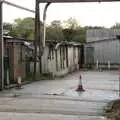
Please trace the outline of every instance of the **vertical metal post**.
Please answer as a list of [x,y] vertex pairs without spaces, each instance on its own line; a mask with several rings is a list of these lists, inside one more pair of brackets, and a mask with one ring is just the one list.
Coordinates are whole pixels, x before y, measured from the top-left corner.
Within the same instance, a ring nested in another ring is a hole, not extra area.
[[3,34],[3,12],[2,14],[3,10],[2,12],[3,7],[3,3],[4,2],[0,1],[0,90],[3,90],[4,88],[4,47]]
[[36,77],[36,67],[37,63],[36,65],[37,61],[37,51],[38,53],[37,49],[37,45],[39,42],[40,36],[40,32],[39,28],[40,30],[39,21],[39,4],[38,0],[36,0],[35,11],[35,37],[34,44],[35,48],[34,59],[34,77]]
[[39,45],[39,69],[40,75],[42,72],[42,62],[41,64],[42,60],[42,59],[41,55],[42,57],[43,47],[42,40],[41,35],[42,37],[41,32],[41,28],[40,15],[40,2],[39,4],[39,20],[38,23],[39,21],[38,25],[39,23],[38,28],[39,33],[38,31],[39,35],[38,41]]
[[43,46],[45,49],[45,45],[46,35],[46,17],[44,18],[43,16],[43,27],[44,25],[43,30]]

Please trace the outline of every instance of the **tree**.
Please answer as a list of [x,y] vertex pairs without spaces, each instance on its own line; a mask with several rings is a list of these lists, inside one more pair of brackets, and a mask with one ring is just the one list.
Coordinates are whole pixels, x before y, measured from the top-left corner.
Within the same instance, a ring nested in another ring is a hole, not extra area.
[[5,35],[9,35],[9,34],[12,29],[12,24],[10,23],[3,23],[3,34]]
[[64,30],[63,28],[63,32],[62,30],[64,37],[64,39],[67,41],[73,41],[73,40],[75,36],[77,31],[75,29],[65,28]]
[[56,21],[52,21],[50,25],[48,26],[47,27],[46,39],[49,40],[62,40],[65,38],[63,36],[61,22],[59,21],[54,20]]
[[[62,26],[62,22],[57,20],[52,21],[50,25],[46,25],[46,40],[53,40],[64,41],[62,40],[71,41],[83,42],[85,41],[85,37],[86,29],[84,27],[80,27],[77,22],[78,21],[72,18],[71,18],[66,21],[64,21],[64,26]],[[13,24],[9,24],[9,23],[4,24],[4,29],[9,31],[9,35],[15,37],[21,37],[25,39],[34,40],[34,30],[35,28],[34,23],[35,19],[31,17],[26,17],[28,18],[20,19],[19,18],[15,20]],[[41,21],[41,30],[40,35],[42,40],[43,34],[43,25]]]
[[10,35],[14,37],[21,37],[26,39],[33,40],[34,38],[34,28],[35,30],[34,23],[34,18],[28,17],[27,18],[21,19],[16,19],[12,27],[12,30],[10,31]]
[[111,29],[116,29],[116,28],[120,29],[120,23],[114,23],[116,24],[112,26]]
[[68,20],[63,22],[65,28],[74,29],[75,29],[79,26],[77,20],[73,18],[69,18]]
[[86,31],[87,31],[86,27],[80,27],[80,26],[76,29],[76,33],[73,39],[71,40],[74,41],[84,43],[86,42]]
[[80,26],[77,21],[76,19],[70,18],[66,21],[64,21],[64,27],[66,28],[63,29],[64,39],[68,41],[71,41],[84,42],[86,41],[86,28],[84,27],[80,27]]

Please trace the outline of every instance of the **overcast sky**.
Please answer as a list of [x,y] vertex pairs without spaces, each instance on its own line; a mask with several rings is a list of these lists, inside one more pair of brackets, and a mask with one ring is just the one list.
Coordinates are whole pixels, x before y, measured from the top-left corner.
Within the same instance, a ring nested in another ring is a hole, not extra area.
[[[120,2],[107,2],[105,3],[63,3],[65,4],[61,3],[62,4],[56,3],[56,4],[54,3],[49,6],[47,13],[47,23],[49,23],[54,20],[66,20],[71,17],[76,19],[78,21],[81,26],[102,26],[109,27],[118,22],[120,22]],[[34,14],[32,13],[27,12],[20,10],[16,8],[11,7],[7,5],[4,5],[4,22],[12,22],[17,18],[22,18],[27,17],[29,16],[34,17]],[[28,8],[33,9],[35,8],[35,0],[6,0],[12,2],[14,2],[13,3],[21,5]],[[43,10],[45,4],[43,4],[39,7],[41,7],[41,12],[42,14]],[[41,13],[41,17],[42,19],[42,15]]]

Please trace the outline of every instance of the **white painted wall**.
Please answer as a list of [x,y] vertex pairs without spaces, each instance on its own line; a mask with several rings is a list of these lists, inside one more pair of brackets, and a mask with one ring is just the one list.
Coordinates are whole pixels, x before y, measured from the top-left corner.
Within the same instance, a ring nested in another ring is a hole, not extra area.
[[[67,74],[68,72],[72,72],[75,68],[77,69],[79,68],[78,61],[78,47],[75,47],[75,56],[73,51],[74,47],[72,46],[68,46],[68,67],[67,67],[66,56],[65,54],[65,58],[63,62],[64,62],[64,68],[61,68],[61,62],[62,62],[61,60],[62,58],[60,58],[60,49],[61,45],[57,50],[57,55],[58,67],[58,71],[56,68],[56,55],[54,50],[54,54],[53,59],[48,59],[49,51],[48,45],[47,47],[46,45],[44,53],[42,57],[42,72],[45,73],[51,73],[55,76],[59,76]],[[62,56],[63,58],[63,49],[62,51]]]

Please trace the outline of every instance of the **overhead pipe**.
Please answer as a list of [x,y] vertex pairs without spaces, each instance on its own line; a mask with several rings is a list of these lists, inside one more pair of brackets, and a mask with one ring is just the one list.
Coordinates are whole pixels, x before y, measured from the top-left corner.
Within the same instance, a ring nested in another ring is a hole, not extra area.
[[45,48],[45,44],[46,36],[46,14],[48,6],[52,3],[48,2],[45,6],[43,14],[43,48]]

